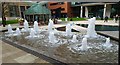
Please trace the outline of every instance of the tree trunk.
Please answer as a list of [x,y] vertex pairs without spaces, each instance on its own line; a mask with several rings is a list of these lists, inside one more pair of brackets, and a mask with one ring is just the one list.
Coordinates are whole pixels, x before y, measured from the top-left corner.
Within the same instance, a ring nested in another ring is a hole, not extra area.
[[4,28],[6,24],[6,19],[4,9],[5,2],[2,2],[2,23]]

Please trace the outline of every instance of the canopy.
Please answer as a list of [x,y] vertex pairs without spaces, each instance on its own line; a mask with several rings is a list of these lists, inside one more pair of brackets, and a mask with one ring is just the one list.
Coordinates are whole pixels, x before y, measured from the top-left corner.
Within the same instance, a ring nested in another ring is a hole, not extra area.
[[31,7],[24,11],[24,14],[27,15],[40,14],[51,14],[51,11],[44,6],[43,7],[40,3],[36,3],[31,6]]

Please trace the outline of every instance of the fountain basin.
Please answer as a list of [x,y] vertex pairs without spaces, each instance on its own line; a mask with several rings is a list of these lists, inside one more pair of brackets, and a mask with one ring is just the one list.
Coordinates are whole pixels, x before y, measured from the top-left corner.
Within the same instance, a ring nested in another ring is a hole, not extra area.
[[[27,49],[26,51],[30,50],[35,52],[31,53],[34,54],[36,53],[41,54],[45,56],[58,61],[58,62],[67,63],[118,63],[118,48],[117,50],[118,46],[118,42],[117,42],[113,40],[111,40],[111,42],[113,45],[113,47],[109,50],[106,49],[101,46],[105,41],[105,37],[100,35],[99,34],[99,38],[93,39],[89,39],[88,37],[88,45],[92,47],[92,48],[87,51],[88,52],[78,51],[76,50],[72,48],[72,47],[76,45],[78,46],[82,45],[79,43],[81,42],[83,37],[84,37],[84,33],[72,33],[76,35],[77,35],[78,42],[75,43],[71,42],[72,38],[73,37],[67,37],[61,34],[65,33],[66,32],[57,31],[59,32],[55,34],[56,37],[59,42],[55,44],[53,44],[49,43],[48,36],[49,35],[47,31],[48,30],[44,31],[46,30],[39,32],[39,35],[43,35],[45,37],[40,38],[28,39],[24,38],[30,34],[26,33],[25,33],[19,37],[16,36],[8,37],[5,36],[5,34],[4,32],[2,39],[8,41],[12,43],[9,43],[17,47],[23,47],[19,49],[25,48]],[[39,58],[39,55],[38,56]]]
[[[119,26],[107,25],[100,25],[96,24],[95,26],[95,30],[98,31],[119,31]],[[75,25],[81,26],[87,28],[88,24],[77,24]]]

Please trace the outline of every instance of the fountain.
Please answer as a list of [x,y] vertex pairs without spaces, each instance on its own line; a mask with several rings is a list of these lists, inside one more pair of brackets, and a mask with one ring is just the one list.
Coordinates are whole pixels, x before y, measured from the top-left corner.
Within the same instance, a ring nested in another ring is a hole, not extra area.
[[108,49],[109,47],[110,49],[112,45],[113,46],[110,42],[110,38],[106,38],[106,42],[102,45]]
[[21,35],[21,32],[19,28],[16,28],[16,35]]
[[30,35],[25,38],[32,38],[39,37],[35,35],[36,33],[34,29],[32,28],[31,27],[30,34]]
[[95,30],[95,22],[96,18],[94,17],[90,19],[88,19],[89,24],[87,30],[87,35],[85,35],[85,37],[90,38],[91,37],[92,38],[96,38],[97,36],[97,34]]
[[8,35],[4,35],[10,37],[11,35],[12,37],[15,31],[13,31],[11,25],[10,24],[7,26],[8,32],[4,32]]
[[68,21],[68,18],[65,18],[65,21]]
[[73,37],[71,41],[74,42],[72,43],[78,42],[77,37],[76,35],[73,35]]
[[80,48],[81,51],[86,51],[90,48],[87,44],[87,38],[83,38],[82,43],[80,44],[82,44]]
[[8,32],[9,34],[13,34],[14,30],[13,32],[11,25],[9,24],[7,28],[8,28]]
[[52,43],[56,43],[57,41],[55,35],[54,37],[54,32],[50,32],[49,35],[49,42]]
[[23,28],[22,27],[21,32],[25,32],[25,29]]
[[36,20],[34,23],[34,29],[37,34],[39,32],[39,28],[38,23]]
[[58,32],[57,29],[54,28],[53,30],[55,34],[56,33]]
[[76,52],[83,53],[81,52],[86,52],[87,51],[88,53],[88,49],[91,48],[93,48],[89,46],[87,40],[87,38],[85,36],[82,40],[81,44],[77,44],[79,43],[72,45],[68,46],[68,47],[71,51],[75,53]]
[[66,26],[66,36],[72,35],[71,30],[71,26],[72,25],[68,24]]
[[24,32],[30,31],[29,30],[29,25],[27,21],[28,20],[25,20],[24,25],[24,30],[23,28]]
[[54,24],[52,20],[50,19],[49,18],[48,30],[48,32],[51,32],[53,29]]
[[[89,24],[86,37],[84,37],[85,34],[81,32],[71,32],[71,25],[69,24],[66,25],[66,31],[59,31],[55,29],[53,29],[53,25],[54,25],[52,20],[50,19],[49,18],[48,30],[39,29],[41,30],[39,31],[38,31],[38,27],[36,22],[34,22],[34,25],[32,29],[31,27],[30,33],[25,33],[19,36],[19,39],[17,36],[7,37],[3,35],[5,37],[1,37],[4,39],[8,41],[10,41],[14,44],[20,46],[22,46],[22,48],[27,48],[27,50],[31,51],[31,50],[35,52],[29,52],[33,54],[36,52],[45,56],[47,56],[53,59],[55,59],[61,62],[66,63],[83,63],[81,62],[88,63],[103,63],[110,62],[117,63],[118,61],[118,42],[117,42],[113,40],[112,39],[110,43],[110,39],[100,35],[98,36],[95,31],[95,26],[94,21],[95,23],[95,18],[91,18],[93,19],[89,19]],[[26,31],[24,30],[28,29],[28,25],[26,25],[27,23],[23,24],[25,25],[23,29],[20,30],[22,31]],[[16,33],[20,33],[19,29],[17,27],[16,32]],[[36,31],[40,32],[41,33],[36,34]],[[104,43],[104,41],[106,38],[106,43]],[[104,47],[110,49],[104,49]],[[42,37],[39,35],[43,35]],[[73,35],[73,36],[71,35],[72,33]],[[90,38],[93,37],[92,39]],[[72,37],[72,41],[71,39]],[[69,36],[70,35],[72,36]],[[95,37],[97,38],[94,38]],[[80,42],[81,41],[83,42]]]

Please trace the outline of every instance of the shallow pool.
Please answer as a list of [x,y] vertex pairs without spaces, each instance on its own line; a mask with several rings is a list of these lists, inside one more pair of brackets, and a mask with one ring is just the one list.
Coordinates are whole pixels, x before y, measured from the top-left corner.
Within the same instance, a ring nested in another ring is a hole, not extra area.
[[[106,25],[95,25],[95,30],[98,31],[119,31],[119,26]],[[88,25],[89,24],[75,24],[83,27],[86,27],[87,29]]]

